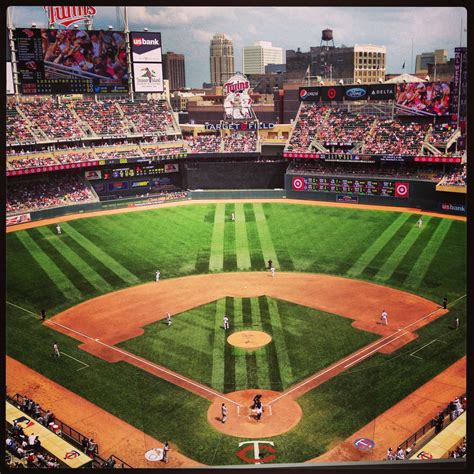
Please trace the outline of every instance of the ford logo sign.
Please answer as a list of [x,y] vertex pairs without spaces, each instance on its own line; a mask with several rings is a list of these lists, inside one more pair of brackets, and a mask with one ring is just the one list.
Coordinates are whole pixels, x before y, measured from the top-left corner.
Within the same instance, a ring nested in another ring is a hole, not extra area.
[[357,98],[364,97],[366,94],[366,90],[362,88],[351,88],[347,90],[346,91],[346,96],[353,98]]

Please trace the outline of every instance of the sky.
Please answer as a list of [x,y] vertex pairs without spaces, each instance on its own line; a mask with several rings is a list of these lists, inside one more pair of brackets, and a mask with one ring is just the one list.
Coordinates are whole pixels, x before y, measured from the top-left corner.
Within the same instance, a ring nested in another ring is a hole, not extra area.
[[[283,48],[283,59],[287,49],[309,51],[309,46],[320,46],[321,31],[326,28],[333,29],[335,46],[362,44],[375,44],[387,47],[386,73],[414,72],[416,54],[447,48],[449,57],[454,57],[454,48],[461,45],[466,46],[467,36],[467,11],[461,7],[239,7],[160,7],[139,6],[127,8],[129,31],[141,31],[145,28],[162,33],[163,52],[173,51],[185,55],[186,87],[201,87],[203,82],[210,82],[209,46],[212,36],[217,33],[226,33],[233,40],[236,71],[242,71],[242,48],[258,41],[271,41],[274,46]],[[14,26],[19,27],[31,26],[33,21],[40,27],[47,27],[47,16],[41,6],[16,6],[9,8]],[[123,8],[109,7],[98,7],[93,24],[94,29],[106,28],[110,25],[117,29],[124,29]]]

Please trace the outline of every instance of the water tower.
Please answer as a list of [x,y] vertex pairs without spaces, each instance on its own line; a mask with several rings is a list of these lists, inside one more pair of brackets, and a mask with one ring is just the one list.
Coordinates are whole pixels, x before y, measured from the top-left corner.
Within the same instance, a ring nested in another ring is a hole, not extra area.
[[335,47],[333,37],[333,30],[331,29],[325,28],[327,29],[322,30],[322,34],[320,46],[325,46],[327,50],[328,49],[329,49],[331,42],[333,48]]

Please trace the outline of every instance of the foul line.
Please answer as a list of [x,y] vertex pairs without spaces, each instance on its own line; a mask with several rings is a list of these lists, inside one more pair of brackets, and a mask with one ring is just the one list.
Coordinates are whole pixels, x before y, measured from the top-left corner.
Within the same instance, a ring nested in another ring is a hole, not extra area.
[[446,342],[438,340],[439,339],[435,339],[422,346],[413,352],[409,354],[410,356],[415,357],[421,359],[422,359],[422,357],[416,356],[414,354],[419,351],[437,341],[442,343],[447,344]]
[[76,370],[77,371],[83,370],[84,369],[90,367],[89,365],[77,359],[72,356],[71,356],[64,352],[60,351],[60,354],[62,354],[84,365],[84,367],[82,367]]
[[220,393],[210,389],[191,380],[183,377],[176,373],[168,370],[158,365],[141,358],[130,353],[122,350],[114,346],[109,345],[78,331],[63,325],[54,321],[48,320],[47,323],[56,325],[61,327],[67,330],[77,334],[98,344],[100,344],[108,348],[116,351],[127,357],[134,359],[140,362],[150,366],[187,383],[197,387],[202,390],[224,399],[233,404],[243,406],[236,402],[226,397]]
[[28,313],[38,318],[39,318],[39,315],[27,309],[12,303],[8,301],[6,301],[6,303],[19,309],[23,310],[23,311]]

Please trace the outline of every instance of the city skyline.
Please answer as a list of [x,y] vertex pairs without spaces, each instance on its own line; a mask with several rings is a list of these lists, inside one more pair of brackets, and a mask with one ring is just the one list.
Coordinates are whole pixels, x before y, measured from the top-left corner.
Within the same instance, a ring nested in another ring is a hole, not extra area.
[[[209,46],[211,38],[217,33],[223,33],[230,37],[234,46],[235,70],[242,72],[242,49],[258,41],[271,41],[273,45],[282,48],[284,58],[286,50],[301,48],[302,52],[309,50],[310,46],[319,46],[322,29],[329,28],[333,30],[335,45],[375,44],[387,47],[387,73],[414,72],[416,55],[437,49],[448,49],[448,57],[454,57],[454,47],[466,44],[467,11],[461,7],[260,7],[127,7],[129,31],[141,31],[145,28],[162,33],[163,52],[173,51],[186,57],[186,81],[188,87],[200,87],[205,82],[210,82],[209,59]],[[42,6],[17,6],[9,8],[14,25],[18,27],[30,26],[33,21],[39,27],[47,27],[47,18]],[[115,29],[123,29],[123,7],[119,11],[114,7],[96,7],[97,13],[94,19],[94,29],[106,28],[110,25]]]

